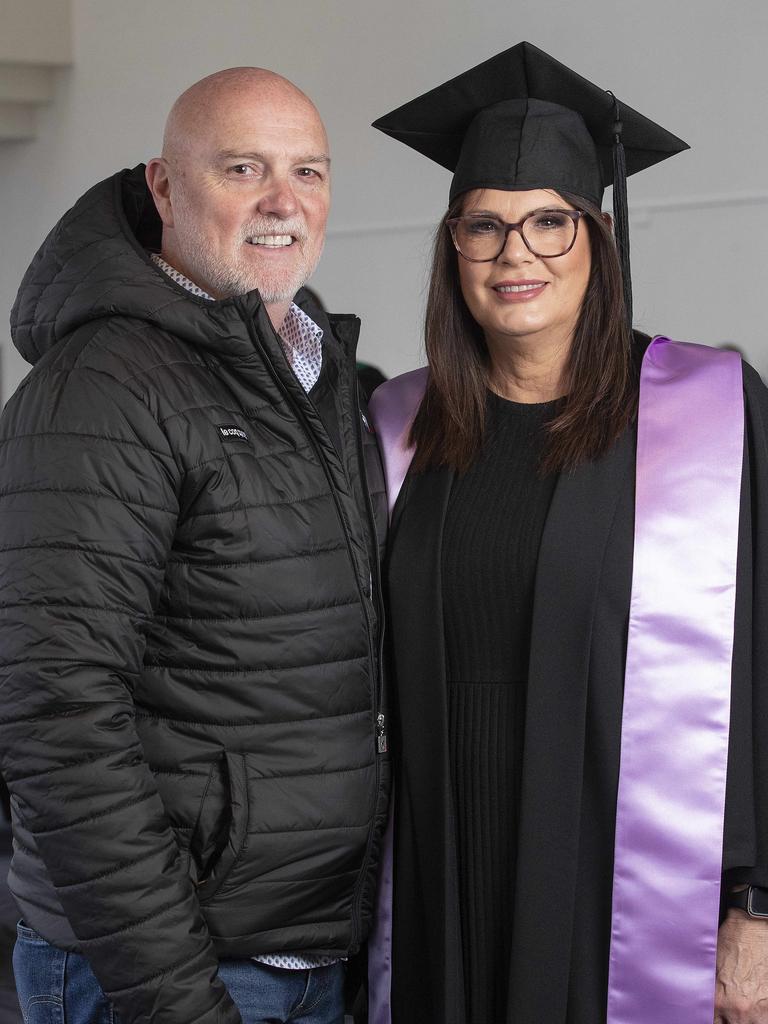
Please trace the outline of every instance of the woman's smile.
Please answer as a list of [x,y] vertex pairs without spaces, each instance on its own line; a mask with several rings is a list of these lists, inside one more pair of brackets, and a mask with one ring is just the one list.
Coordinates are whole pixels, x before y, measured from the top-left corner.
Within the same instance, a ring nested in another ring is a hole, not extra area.
[[504,280],[490,286],[502,302],[508,303],[529,302],[539,297],[547,286],[548,282],[540,280]]

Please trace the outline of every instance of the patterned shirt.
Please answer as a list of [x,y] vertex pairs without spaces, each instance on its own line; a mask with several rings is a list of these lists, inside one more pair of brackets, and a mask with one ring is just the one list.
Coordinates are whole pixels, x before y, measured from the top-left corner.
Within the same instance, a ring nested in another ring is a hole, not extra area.
[[[279,337],[288,362],[305,391],[309,392],[318,380],[322,364],[322,345],[323,331],[296,303],[292,303],[278,332]],[[168,264],[159,254],[154,253],[149,256],[155,264],[174,281],[198,297],[211,301],[216,301],[210,295]]]
[[[322,362],[322,346],[323,331],[302,309],[292,302],[278,335],[288,362],[305,391],[309,392],[319,378]],[[281,953],[277,954],[261,954],[252,958],[265,965],[291,970],[303,970],[326,966],[338,962],[338,957]],[[153,253],[149,255],[157,267],[178,284],[198,297],[211,301],[215,299],[170,265],[159,254]]]

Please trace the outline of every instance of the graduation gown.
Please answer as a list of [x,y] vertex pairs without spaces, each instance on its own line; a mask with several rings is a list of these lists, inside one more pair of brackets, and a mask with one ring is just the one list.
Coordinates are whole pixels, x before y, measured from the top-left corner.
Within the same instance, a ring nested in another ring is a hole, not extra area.
[[[629,429],[606,455],[559,477],[544,529],[537,566],[529,667],[507,1024],[599,1024],[604,1021],[608,975],[613,853],[624,672],[633,562],[635,429]],[[395,507],[387,572],[392,666],[395,686],[394,747],[396,762],[392,1000],[393,1024],[486,1024],[465,1020],[455,835],[447,740],[447,707],[441,605],[441,535],[453,473],[442,468],[407,476]],[[746,423],[741,503],[723,867],[727,881],[768,885],[768,392],[749,366],[744,371]]]

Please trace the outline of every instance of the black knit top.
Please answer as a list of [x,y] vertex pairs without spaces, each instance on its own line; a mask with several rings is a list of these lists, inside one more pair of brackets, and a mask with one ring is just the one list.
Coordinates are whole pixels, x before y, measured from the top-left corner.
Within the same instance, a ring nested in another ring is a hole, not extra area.
[[535,573],[541,535],[557,477],[540,477],[538,465],[545,437],[544,424],[552,418],[556,403],[526,404],[511,402],[489,393],[487,435],[483,453],[469,470],[455,479],[449,500],[443,540],[442,578],[449,717],[449,747],[456,816],[461,924],[468,1023],[491,1024],[506,1019],[507,985],[514,903],[514,881],[517,841],[517,812],[522,761],[526,685]]

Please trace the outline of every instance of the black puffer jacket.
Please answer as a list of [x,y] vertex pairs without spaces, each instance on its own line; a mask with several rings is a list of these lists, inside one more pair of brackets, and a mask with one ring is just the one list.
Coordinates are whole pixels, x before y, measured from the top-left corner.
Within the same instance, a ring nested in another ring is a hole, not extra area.
[[240,1018],[216,976],[217,957],[289,950],[347,955],[364,941],[370,920],[376,855],[386,809],[389,761],[376,744],[384,707],[378,671],[380,640],[376,526],[384,523],[383,487],[374,442],[357,407],[354,355],[358,320],[334,316],[325,325],[323,373],[309,400],[290,369],[257,292],[213,304],[189,295],[153,266],[141,244],[156,245],[159,224],[139,167],[96,186],[67,214],[42,246],[23,282],[13,315],[15,344],[34,365],[0,420],[0,764],[11,789],[16,848],[9,881],[27,923],[56,945],[83,951],[124,1022],[231,1024]]

